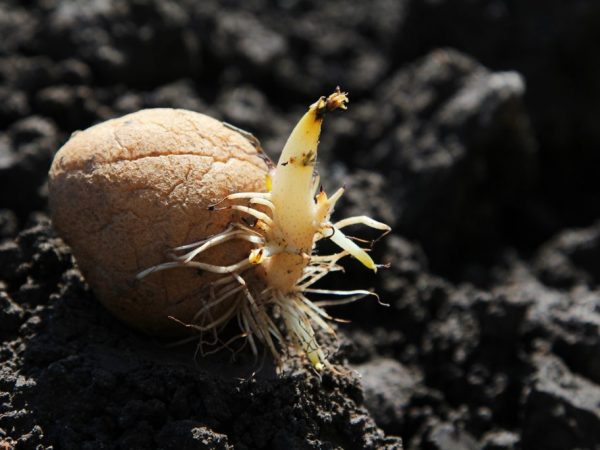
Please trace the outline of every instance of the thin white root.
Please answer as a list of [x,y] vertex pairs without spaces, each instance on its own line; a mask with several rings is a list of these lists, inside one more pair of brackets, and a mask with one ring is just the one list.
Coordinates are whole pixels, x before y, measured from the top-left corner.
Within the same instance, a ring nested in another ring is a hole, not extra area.
[[251,266],[247,259],[245,259],[233,265],[225,266],[219,266],[203,263],[191,261],[192,262],[179,262],[179,261],[163,263],[149,268],[139,273],[136,277],[139,281],[140,280],[153,273],[171,269],[185,267],[198,269],[214,273],[224,274],[227,273],[233,273]]
[[311,256],[311,264],[314,262],[319,262],[323,261],[328,262],[332,260],[336,261],[340,259],[345,256],[349,255],[349,252],[348,252],[344,250],[344,251],[333,254],[327,255],[315,255]]
[[296,303],[297,300],[293,299],[295,301],[282,302],[282,315],[287,328],[292,336],[303,350],[306,355],[313,366],[318,371],[322,370],[326,362],[326,358],[316,340],[315,334],[306,315]]
[[[347,304],[352,303],[365,297],[371,295],[375,297],[380,305],[389,307],[390,305],[386,303],[381,302],[379,296],[375,293],[370,291],[366,291],[367,293],[362,294],[358,294],[347,298],[341,299],[335,299],[315,301],[315,305],[322,307],[343,305]],[[341,294],[333,294],[336,295],[343,295]]]
[[245,240],[252,243],[260,245],[264,245],[264,239],[256,235],[250,234],[244,230],[235,230],[228,233],[210,239],[200,246],[192,251],[184,255],[177,258],[178,259],[185,263],[192,261],[196,256],[208,249],[216,246],[222,243],[235,239]]
[[190,267],[214,273],[218,273],[222,274],[227,273],[233,273],[239,271],[248,267],[250,267],[250,263],[245,259],[241,261],[232,265],[226,266],[219,266],[203,263],[197,262],[193,262],[185,263],[185,267]]
[[365,296],[372,295],[376,295],[372,291],[366,290],[338,290],[320,289],[316,289],[308,288],[303,291],[305,292],[317,294],[340,295],[352,295],[361,294]]
[[297,286],[297,291],[300,292],[304,291],[307,287],[312,285],[324,277],[329,273],[336,271],[343,271],[343,268],[340,266],[334,265],[328,268],[319,268],[319,270],[315,270],[313,274],[308,277],[304,278],[304,277],[300,280]]
[[[249,291],[245,291],[252,300],[250,304],[251,308],[249,310],[246,306],[241,310],[242,318],[245,327],[244,329],[248,334],[249,337],[256,335],[269,349],[275,358],[279,360],[279,353],[276,348],[274,343],[271,338],[271,334],[275,333],[276,338],[279,339],[277,335],[281,336],[268,317],[265,312],[252,308],[252,304],[256,305]],[[257,354],[256,347],[253,340],[250,340],[251,346],[255,355]]]
[[[243,345],[238,349],[234,351],[230,348],[231,344],[240,339],[246,337],[246,333],[241,333],[231,338],[217,347],[211,350],[207,351],[201,350],[201,355],[204,357],[209,356],[218,352],[226,348],[232,350],[235,355],[245,346]],[[216,341],[215,343],[211,345],[216,345]]]
[[362,215],[364,216],[358,216],[346,218],[339,221],[334,224],[334,227],[338,230],[347,226],[358,224],[360,224],[379,230],[387,232],[391,231],[391,229],[388,225],[370,218],[370,217]]
[[234,295],[240,292],[243,288],[237,285],[236,287],[217,297],[208,301],[193,317],[192,322],[196,322],[206,312],[220,304]]
[[322,319],[325,318],[329,320],[334,320],[319,308],[311,302],[304,298],[303,299],[303,304],[299,305],[306,315],[321,327],[325,331],[333,336],[337,336],[335,332],[329,324]]
[[200,246],[210,240],[227,234],[231,232],[237,227],[233,225],[229,225],[225,230],[217,234],[201,240],[193,243],[187,244],[173,248],[173,251],[178,252],[176,251],[181,251]]
[[311,260],[311,263],[305,270],[302,278],[297,282],[297,291],[301,292],[331,272],[338,271],[343,271],[343,267],[338,265],[337,266],[337,261],[350,253],[344,251],[332,255],[328,255],[321,257],[319,257],[322,262],[315,264]]
[[189,324],[184,324],[186,327],[195,329],[196,330],[204,332],[214,330],[220,326],[225,324],[232,318],[239,306],[237,302],[233,302],[232,306],[225,312],[219,315],[219,317],[212,322],[203,325]]
[[249,214],[258,219],[266,224],[271,227],[273,224],[271,217],[264,213],[253,208],[247,206],[239,205],[232,205],[230,208]]
[[261,198],[251,198],[249,202],[252,204],[257,204],[265,206],[271,210],[272,211],[273,211],[275,207],[271,201],[267,199]]
[[223,231],[217,234],[193,243],[188,244],[176,247],[172,249],[175,252],[186,250],[197,247],[202,245],[208,241],[227,234],[237,230],[243,230],[251,234],[261,237],[261,235],[255,230],[242,224],[238,223],[232,223]]
[[260,198],[269,200],[271,196],[272,195],[268,192],[246,192],[242,193],[237,193],[231,194],[225,197],[225,200],[243,199],[252,198]]
[[242,323],[241,329],[246,331],[245,332],[253,354],[257,355],[258,353],[256,344],[254,340],[254,331],[248,322],[250,314],[246,312],[245,308],[239,312],[239,317]]
[[243,199],[254,198],[261,198],[270,199],[270,192],[243,192],[241,193],[237,193],[231,194],[223,198],[217,202],[212,204],[208,205],[209,210],[214,210],[219,205],[227,200]]

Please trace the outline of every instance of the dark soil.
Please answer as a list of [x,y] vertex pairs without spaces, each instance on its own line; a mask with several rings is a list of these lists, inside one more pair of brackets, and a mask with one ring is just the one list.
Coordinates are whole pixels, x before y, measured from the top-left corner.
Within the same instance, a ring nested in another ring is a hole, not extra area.
[[[0,448],[109,449],[358,448],[457,449],[600,449],[600,151],[600,4],[591,0],[531,2],[457,0],[224,2],[113,0],[2,0],[0,8]],[[349,188],[337,215],[368,214],[392,224],[395,231],[377,244],[374,256],[392,266],[375,277],[348,260],[346,277],[330,277],[329,286],[375,287],[390,308],[369,300],[330,310],[353,323],[340,326],[341,342],[331,359],[348,373],[316,375],[293,358],[279,376],[266,358],[260,371],[251,354],[241,353],[234,362],[227,351],[205,358],[194,358],[194,345],[174,347],[125,328],[100,306],[79,273],[69,250],[55,234],[48,219],[46,177],[54,153],[73,131],[141,108],[160,106],[182,107],[213,115],[257,134],[269,154],[276,156],[304,107],[339,84],[350,93],[351,109],[328,120],[321,143],[321,171],[328,191],[344,183]]]

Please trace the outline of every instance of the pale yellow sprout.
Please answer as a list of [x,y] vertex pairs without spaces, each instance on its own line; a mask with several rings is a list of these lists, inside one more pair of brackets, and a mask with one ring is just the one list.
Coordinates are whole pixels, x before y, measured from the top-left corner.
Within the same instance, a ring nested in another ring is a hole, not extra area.
[[[267,347],[278,362],[281,354],[291,344],[303,353],[318,371],[329,365],[315,335],[313,323],[330,334],[336,334],[328,322],[332,319],[317,302],[311,301],[305,294],[328,294],[342,297],[337,303],[352,301],[373,293],[367,290],[337,290],[317,289],[310,287],[330,272],[341,270],[338,261],[349,254],[376,273],[378,267],[366,251],[343,233],[342,227],[360,224],[388,233],[390,229],[387,225],[365,216],[356,216],[331,223],[330,217],[336,203],[345,192],[342,187],[330,197],[319,188],[319,180],[315,168],[321,126],[326,113],[336,109],[346,109],[347,94],[338,90],[312,104],[293,130],[285,145],[278,162],[267,184],[267,192],[248,192],[231,194],[223,199],[225,206],[215,204],[214,209],[228,208],[240,212],[249,219],[244,223],[234,223],[226,230],[203,241],[177,248],[175,260],[152,267],[140,273],[137,277],[142,278],[153,272],[178,267],[189,267],[224,275],[214,285],[206,304],[186,326],[202,332],[214,332],[235,318],[253,351],[257,352],[257,340]],[[241,240],[251,243],[253,247],[246,258],[233,264],[224,266],[195,261],[204,251],[232,240]],[[329,239],[342,249],[338,252],[326,255],[316,255],[315,244],[321,239]],[[279,318],[283,326],[283,332],[278,323]]]

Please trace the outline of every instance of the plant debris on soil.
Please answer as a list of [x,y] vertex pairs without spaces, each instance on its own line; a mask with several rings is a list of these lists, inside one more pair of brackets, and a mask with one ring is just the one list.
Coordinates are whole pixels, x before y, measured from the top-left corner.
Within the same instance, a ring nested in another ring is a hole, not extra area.
[[[74,0],[4,0],[0,5],[0,449],[457,449],[600,449],[600,151],[600,57],[600,6],[597,2],[423,1],[418,0],[237,2]],[[295,120],[315,97],[329,92],[337,85],[350,92],[350,110],[329,120],[322,135],[320,170],[328,191],[345,184],[348,190],[338,209],[339,217],[363,213],[393,225],[393,232],[374,246],[373,257],[392,266],[376,275],[363,272],[355,261],[346,261],[346,276],[333,276],[324,288],[375,288],[389,308],[368,299],[329,311],[352,322],[338,326],[340,341],[327,344],[331,360],[343,373],[318,375],[293,357],[279,376],[268,357],[256,361],[249,351],[196,356],[194,343],[179,346],[132,331],[103,310],[84,281],[70,252],[48,220],[46,180],[52,157],[73,131],[146,107],[179,107],[211,115],[254,133],[270,155],[277,156]]]

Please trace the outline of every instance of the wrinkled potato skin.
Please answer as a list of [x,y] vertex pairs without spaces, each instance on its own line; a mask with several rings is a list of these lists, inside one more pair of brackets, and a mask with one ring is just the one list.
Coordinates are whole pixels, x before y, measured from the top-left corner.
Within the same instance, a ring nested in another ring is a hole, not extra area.
[[[254,148],[243,136],[223,126],[221,122],[191,111],[170,109],[148,109],[105,122],[73,135],[56,155],[49,174],[50,208],[55,228],[72,249],[82,273],[100,301],[116,316],[136,328],[151,334],[173,336],[185,334],[187,329],[167,317],[171,316],[188,323],[202,305],[206,297],[202,292],[214,275],[187,268],[157,272],[140,281],[136,280],[136,274],[146,268],[168,261],[170,249],[202,239],[224,230],[237,215],[231,210],[209,211],[207,207],[233,192],[264,191],[267,167]],[[232,264],[247,256],[249,247],[236,241],[214,248],[201,260],[215,264]]]

